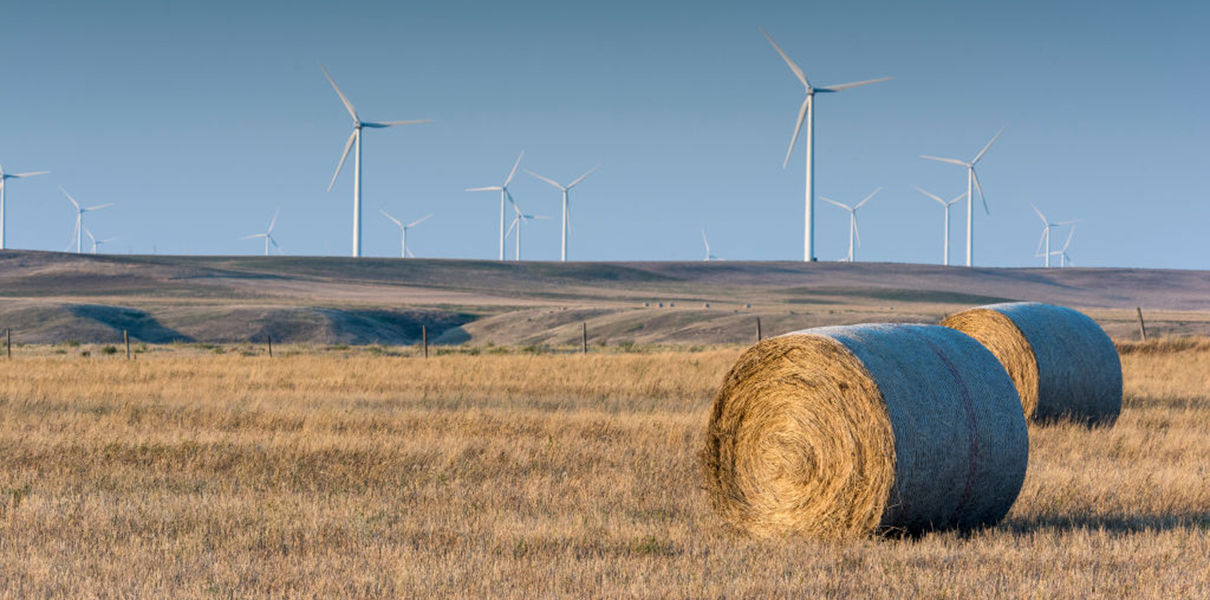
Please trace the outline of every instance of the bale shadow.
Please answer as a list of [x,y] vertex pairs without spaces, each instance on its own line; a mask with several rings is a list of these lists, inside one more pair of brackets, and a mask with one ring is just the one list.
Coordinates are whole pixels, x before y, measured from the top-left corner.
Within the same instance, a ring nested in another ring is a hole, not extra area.
[[1127,534],[1166,531],[1183,528],[1210,530],[1210,511],[1170,514],[1102,515],[1040,515],[1023,518],[1010,518],[1001,523],[1000,527],[1014,534],[1029,534],[1044,530],[1102,530],[1110,532]]

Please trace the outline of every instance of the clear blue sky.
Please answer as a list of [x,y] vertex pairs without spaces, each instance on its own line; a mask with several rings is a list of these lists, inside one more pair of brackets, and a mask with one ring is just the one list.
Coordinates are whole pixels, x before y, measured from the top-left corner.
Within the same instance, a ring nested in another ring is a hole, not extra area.
[[[938,262],[942,208],[911,189],[916,184],[949,198],[965,190],[963,169],[918,159],[919,153],[970,158],[1001,125],[1008,129],[980,166],[992,215],[976,214],[979,265],[1030,266],[1041,225],[1027,203],[1034,202],[1055,220],[1082,219],[1070,251],[1078,265],[1206,268],[1210,145],[1206,144],[1210,7],[1196,2],[686,2],[678,4],[641,2],[84,2],[3,0],[0,24],[0,163],[10,172],[50,169],[53,174],[9,184],[9,246],[62,251],[70,236],[74,216],[58,185],[86,204],[118,203],[88,218],[97,237],[120,237],[108,249],[122,253],[255,254],[261,245],[237,238],[261,231],[280,206],[276,236],[289,254],[349,254],[352,180],[347,169],[331,193],[324,191],[350,129],[348,117],[316,65],[323,61],[367,120],[436,119],[433,124],[366,132],[364,252],[378,257],[398,253],[398,230],[376,212],[381,206],[405,220],[435,214],[408,237],[417,256],[494,258],[498,198],[461,190],[501,182],[518,151],[528,151],[522,166],[565,181],[600,162],[602,166],[574,194],[572,258],[588,260],[701,259],[700,228],[707,228],[715,254],[728,259],[799,259],[802,245],[802,147],[784,172],[780,167],[803,90],[757,29],[765,27],[818,85],[894,75],[889,82],[817,98],[817,193],[854,202],[879,185],[886,189],[861,212],[862,260]],[[817,252],[824,261],[846,253],[846,214],[820,203]],[[525,211],[557,217],[558,191],[520,174],[513,191]],[[526,258],[558,258],[556,219],[532,224],[524,235]],[[962,253],[963,212],[953,217],[953,260]]]

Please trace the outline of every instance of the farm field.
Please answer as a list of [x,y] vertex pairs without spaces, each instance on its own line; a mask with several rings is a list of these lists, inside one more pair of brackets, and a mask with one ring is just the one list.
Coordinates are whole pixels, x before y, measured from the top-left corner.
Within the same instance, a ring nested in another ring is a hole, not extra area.
[[1031,427],[1031,460],[1023,491],[1005,523],[967,536],[934,534],[915,539],[823,544],[800,540],[756,541],[727,529],[712,513],[700,483],[697,457],[713,393],[742,346],[648,347],[577,354],[536,354],[513,348],[450,351],[423,360],[412,349],[281,346],[272,360],[250,347],[153,346],[130,362],[94,347],[28,346],[0,365],[0,597],[576,597],[889,597],[1154,598],[1207,597],[1210,587],[1210,340],[1121,343],[1125,385],[1124,412],[1111,430],[1069,426]]

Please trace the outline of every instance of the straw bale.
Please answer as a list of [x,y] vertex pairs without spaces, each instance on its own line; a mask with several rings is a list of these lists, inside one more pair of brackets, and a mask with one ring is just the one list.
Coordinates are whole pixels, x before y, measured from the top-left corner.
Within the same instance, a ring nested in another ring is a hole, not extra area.
[[707,492],[717,512],[733,526],[761,537],[796,535],[828,539],[852,538],[872,534],[916,533],[939,529],[967,529],[995,523],[1004,517],[1020,490],[1027,464],[1028,446],[1026,426],[1012,382],[991,353],[972,338],[951,329],[929,325],[875,324],[809,329],[764,340],[749,348],[732,368],[715,398],[701,459]]

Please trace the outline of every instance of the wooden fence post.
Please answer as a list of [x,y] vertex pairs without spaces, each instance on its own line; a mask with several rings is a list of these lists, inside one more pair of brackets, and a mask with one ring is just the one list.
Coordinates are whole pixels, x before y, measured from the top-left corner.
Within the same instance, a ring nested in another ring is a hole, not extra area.
[[126,359],[129,360],[131,359],[131,352],[128,331],[124,329],[123,332],[124,342],[126,354]]
[[422,341],[423,355],[426,360],[429,356],[428,344],[427,333],[427,326],[422,325]]
[[1147,337],[1144,320],[1141,310],[1141,307],[1136,307],[1137,315],[1138,317],[1139,329],[1142,341],[1146,341]]
[[12,347],[11,332],[11,328],[5,328],[6,344],[6,348],[7,358],[12,359]]
[[271,359],[273,356],[272,338],[271,335],[267,334],[267,340],[268,355]]
[[588,354],[587,327],[586,322],[582,322],[582,354]]
[[756,318],[756,334],[757,342],[760,342],[763,338],[761,320],[758,315]]

